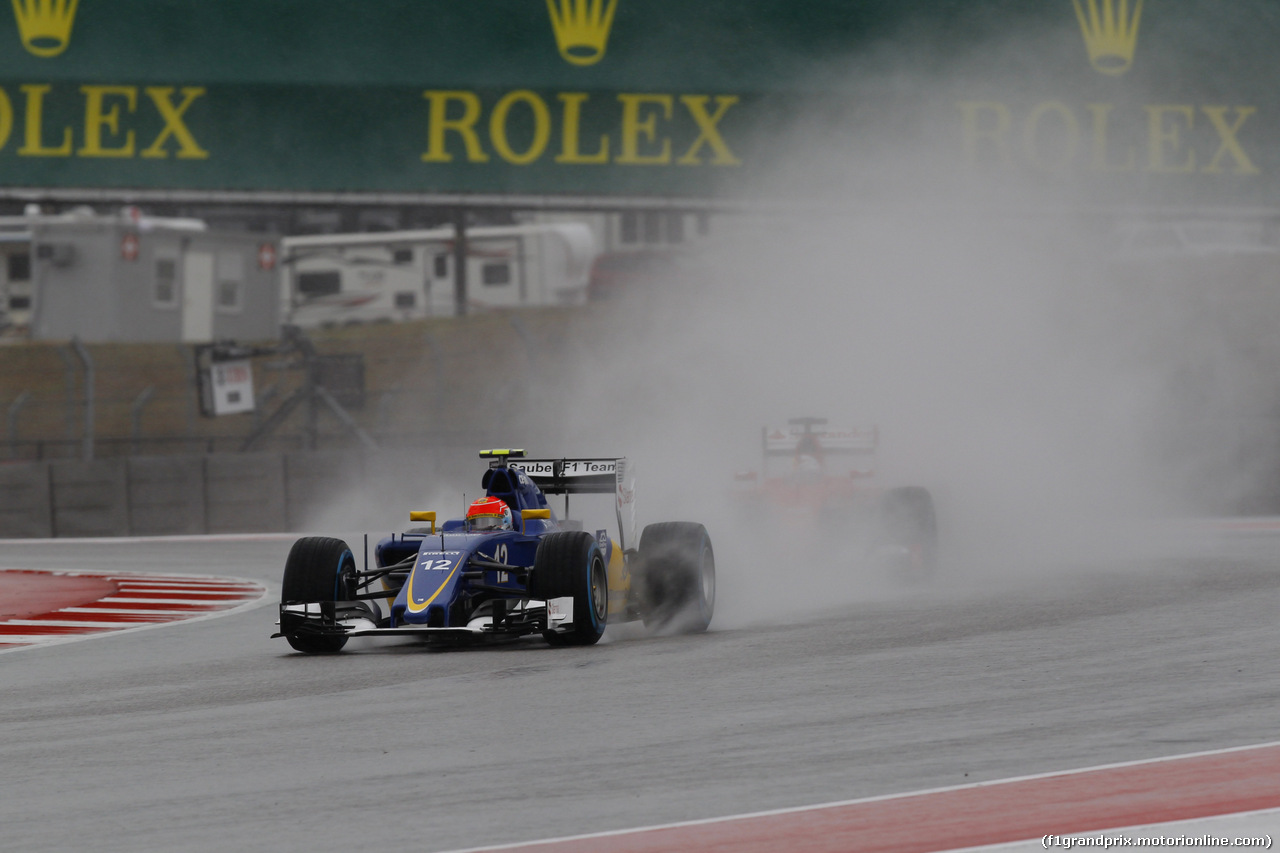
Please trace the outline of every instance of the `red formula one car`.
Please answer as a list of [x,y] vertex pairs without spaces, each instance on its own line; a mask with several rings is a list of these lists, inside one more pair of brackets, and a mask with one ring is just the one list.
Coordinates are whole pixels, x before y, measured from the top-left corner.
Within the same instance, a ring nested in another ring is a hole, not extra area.
[[879,432],[877,427],[832,427],[822,418],[807,417],[790,419],[786,427],[765,427],[762,431],[762,471],[745,471],[736,476],[740,499],[755,510],[783,522],[836,533],[842,542],[860,543],[875,559],[914,574],[930,574],[937,565],[937,525],[933,497],[927,489],[917,486],[882,487],[877,466]]

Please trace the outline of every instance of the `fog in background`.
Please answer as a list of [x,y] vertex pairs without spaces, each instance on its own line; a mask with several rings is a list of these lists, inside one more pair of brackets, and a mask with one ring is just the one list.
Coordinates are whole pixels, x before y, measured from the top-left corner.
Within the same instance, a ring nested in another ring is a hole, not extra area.
[[1041,85],[1022,76],[1032,67],[1051,75],[1054,60],[1081,62],[1078,32],[989,45],[947,71],[946,82],[897,73],[888,48],[848,72],[875,75],[879,92],[911,99],[935,91],[936,128],[903,118],[871,131],[854,116],[813,115],[787,130],[786,159],[763,184],[779,201],[773,212],[718,216],[713,237],[685,255],[680,271],[617,306],[614,336],[579,358],[557,387],[567,390],[558,453],[625,453],[638,461],[641,521],[688,519],[706,522],[718,548],[721,582],[717,624],[794,616],[806,610],[920,589],[877,571],[840,529],[794,529],[774,518],[751,515],[732,498],[734,471],[760,468],[760,429],[801,415],[881,428],[881,484],[926,486],[938,501],[942,565],[931,591],[958,591],[977,581],[1006,582],[1069,577],[1089,566],[1164,552],[1150,521],[1233,511],[1265,489],[1275,467],[1276,387],[1274,258],[1116,258],[1118,219],[1085,209],[1074,181],[973,176],[956,167],[958,124],[946,101],[996,90],[1008,98]]
[[[626,455],[637,464],[638,521],[695,520],[709,526],[719,565],[718,627],[792,619],[866,600],[924,595],[982,594],[1012,583],[1054,582],[1170,553],[1169,533],[1187,525],[1151,523],[1247,510],[1275,492],[1280,359],[1271,326],[1279,313],[1275,253],[1125,256],[1116,252],[1126,220],[1088,205],[1076,175],[967,171],[961,161],[956,101],[968,98],[1046,98],[1056,65],[1085,61],[1078,31],[1058,27],[976,46],[965,56],[932,57],[887,43],[845,67],[821,70],[828,82],[853,74],[864,81],[873,109],[819,109],[771,132],[779,153],[776,169],[743,194],[767,200],[763,206],[714,216],[711,237],[690,243],[671,273],[636,285],[592,318],[593,331],[564,342],[558,361],[547,359],[511,428],[511,442],[537,457]],[[842,525],[796,524],[751,510],[736,498],[735,472],[761,469],[761,429],[803,415],[880,428],[880,485],[921,485],[934,494],[940,525],[940,570],[930,583],[908,583],[872,563]],[[423,503],[450,517],[479,492],[479,463],[458,459],[457,474],[423,486]],[[609,499],[582,498],[571,511],[591,528],[614,524]]]

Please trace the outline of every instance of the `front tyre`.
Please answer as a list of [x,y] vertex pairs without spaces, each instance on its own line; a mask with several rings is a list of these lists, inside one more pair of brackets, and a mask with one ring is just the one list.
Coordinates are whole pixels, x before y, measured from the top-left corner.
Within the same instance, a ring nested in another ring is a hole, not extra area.
[[[342,540],[326,537],[304,537],[295,542],[287,558],[282,583],[281,604],[353,601],[355,596],[357,580],[357,569],[354,557],[348,545]],[[282,612],[282,629],[288,642],[295,650],[312,654],[336,653],[346,645],[347,637],[343,634],[318,631],[304,621],[286,625],[286,615]]]
[[716,583],[714,554],[708,533],[702,524],[687,522],[663,522],[647,525],[642,532],[638,550],[638,581],[641,612],[646,626],[673,630],[679,633],[700,633],[707,630],[713,615]]
[[542,599],[573,597],[573,627],[567,632],[544,631],[543,636],[551,645],[589,645],[597,643],[603,634],[607,623],[609,594],[606,566],[596,540],[585,531],[561,531],[547,534],[540,541],[536,554],[531,593]]

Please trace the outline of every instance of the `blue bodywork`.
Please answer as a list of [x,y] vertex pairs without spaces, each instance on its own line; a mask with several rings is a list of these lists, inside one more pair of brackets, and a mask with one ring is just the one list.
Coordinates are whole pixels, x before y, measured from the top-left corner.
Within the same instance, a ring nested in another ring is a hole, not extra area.
[[[439,628],[465,627],[480,599],[531,599],[527,569],[533,565],[541,536],[561,528],[542,491],[517,467],[496,466],[487,470],[482,481],[486,495],[501,498],[512,509],[513,531],[466,532],[464,519],[446,521],[435,534],[414,532],[382,538],[375,547],[375,560],[379,568],[394,566],[417,556],[391,606],[388,628],[417,625]],[[550,519],[524,518],[524,512],[531,509],[551,511]]]
[[[595,643],[610,613],[624,620],[641,618],[625,564],[627,532],[621,507],[630,507],[631,493],[625,459],[524,460],[522,450],[482,451],[489,464],[481,482],[485,496],[502,499],[512,511],[512,530],[470,531],[464,519],[449,520],[436,528],[433,513],[413,513],[411,517],[429,520],[430,525],[383,537],[374,547],[374,566],[340,568],[332,600],[315,600],[324,584],[316,579],[329,568],[307,558],[286,565],[286,585],[293,593],[282,592],[280,632],[298,651],[327,652],[339,650],[346,637],[392,634],[444,639],[541,634],[551,643]],[[572,494],[611,494],[616,495],[620,548],[605,529],[585,538],[578,525],[560,521],[549,504],[547,494],[568,496]],[[344,541],[323,537],[307,537],[294,546],[300,553],[326,555],[331,548],[349,552]],[[509,457],[523,461],[508,465]]]

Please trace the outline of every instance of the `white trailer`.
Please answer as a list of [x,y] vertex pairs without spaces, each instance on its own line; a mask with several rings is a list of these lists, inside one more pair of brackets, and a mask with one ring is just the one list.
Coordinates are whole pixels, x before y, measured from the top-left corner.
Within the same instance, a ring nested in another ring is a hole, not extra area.
[[0,217],[0,259],[4,274],[0,287],[0,336],[60,341],[76,337],[87,343],[176,341],[200,343],[226,338],[257,340],[275,338],[279,328],[276,261],[279,251],[274,238],[234,231],[214,231],[198,219],[145,216],[136,206],[101,214],[85,207],[48,215],[33,206],[22,216]]
[[[281,316],[289,323],[305,328],[373,322],[402,321],[433,316],[454,316],[457,312],[454,268],[455,229],[451,226],[425,230],[290,237],[282,239]],[[590,227],[577,223],[556,223],[467,228],[467,300],[469,308],[501,308],[584,303],[588,279],[597,251]]]

